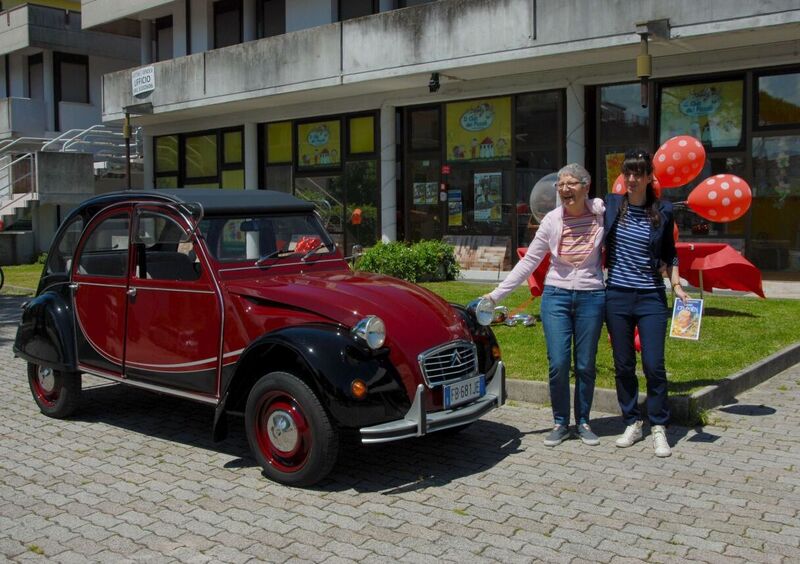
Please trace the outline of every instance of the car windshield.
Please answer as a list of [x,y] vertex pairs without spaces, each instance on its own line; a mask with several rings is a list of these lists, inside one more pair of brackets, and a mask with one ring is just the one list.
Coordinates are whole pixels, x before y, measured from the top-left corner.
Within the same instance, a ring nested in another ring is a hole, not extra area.
[[285,257],[308,258],[313,255],[331,252],[336,248],[314,214],[267,214],[247,216],[205,217],[200,225],[200,230],[215,258],[221,261],[263,261]]

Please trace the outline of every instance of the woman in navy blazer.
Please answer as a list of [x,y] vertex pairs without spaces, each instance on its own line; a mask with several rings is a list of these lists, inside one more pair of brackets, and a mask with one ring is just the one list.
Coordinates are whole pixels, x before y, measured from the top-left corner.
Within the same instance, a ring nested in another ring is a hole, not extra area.
[[667,399],[667,380],[664,359],[664,349],[669,311],[662,274],[665,269],[677,298],[685,301],[689,297],[681,287],[673,232],[674,226],[672,203],[658,199],[652,186],[653,167],[650,155],[646,151],[637,150],[626,153],[622,168],[627,191],[625,195],[609,194],[606,199],[604,226],[608,272],[606,295],[606,323],[611,336],[618,398],[626,429],[616,441],[617,446],[623,448],[630,446],[643,438],[641,417],[638,406],[638,383],[636,375],[635,329],[639,332],[643,368],[647,383],[647,410],[656,455],[660,457],[670,456],[671,452],[665,429],[670,417]]

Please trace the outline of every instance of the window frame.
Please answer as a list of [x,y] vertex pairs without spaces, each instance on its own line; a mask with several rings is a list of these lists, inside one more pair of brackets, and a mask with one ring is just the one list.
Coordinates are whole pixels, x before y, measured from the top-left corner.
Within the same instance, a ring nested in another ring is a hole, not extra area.
[[[218,49],[243,43],[244,30],[243,5],[243,0],[217,0],[213,2],[213,19],[212,23],[213,37],[213,49]],[[233,43],[225,45],[220,45],[218,41],[217,24],[217,20],[220,15],[225,13],[238,11],[238,40]]]
[[760,100],[759,81],[760,78],[770,76],[777,76],[789,74],[796,74],[800,75],[800,65],[792,65],[790,66],[784,66],[767,69],[761,69],[752,71],[753,81],[752,93],[753,99],[752,131],[761,133],[764,132],[795,130],[800,129],[800,121],[782,124],[759,125]]
[[[54,107],[55,129],[61,131],[59,106],[62,101],[73,103],[91,105],[90,73],[89,56],[67,53],[57,52],[53,52],[53,76],[54,98]],[[85,67],[85,80],[84,82],[85,102],[77,102],[69,100],[63,100],[62,83],[62,64],[65,63],[79,65]]]
[[351,0],[337,0],[337,21],[341,22],[362,17],[367,17],[379,13],[380,9],[380,5],[379,0],[370,0],[371,6],[371,13],[358,16],[352,16],[345,19],[342,18],[342,7],[345,2],[351,2]]

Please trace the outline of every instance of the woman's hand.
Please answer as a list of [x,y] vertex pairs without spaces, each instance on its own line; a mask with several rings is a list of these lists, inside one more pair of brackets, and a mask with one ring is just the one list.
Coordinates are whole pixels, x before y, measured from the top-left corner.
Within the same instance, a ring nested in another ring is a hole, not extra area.
[[676,284],[673,287],[673,291],[676,297],[680,299],[684,303],[691,298],[683,289],[682,286]]

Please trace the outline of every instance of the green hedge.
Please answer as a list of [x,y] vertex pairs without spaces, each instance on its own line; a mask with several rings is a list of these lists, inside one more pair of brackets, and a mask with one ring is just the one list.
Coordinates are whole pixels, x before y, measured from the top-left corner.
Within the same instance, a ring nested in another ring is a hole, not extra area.
[[403,242],[378,243],[367,251],[356,262],[355,266],[356,270],[380,273],[403,279],[411,282],[456,280],[461,269],[455,259],[453,247],[441,241],[433,240],[426,240],[410,245]]

